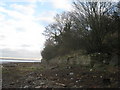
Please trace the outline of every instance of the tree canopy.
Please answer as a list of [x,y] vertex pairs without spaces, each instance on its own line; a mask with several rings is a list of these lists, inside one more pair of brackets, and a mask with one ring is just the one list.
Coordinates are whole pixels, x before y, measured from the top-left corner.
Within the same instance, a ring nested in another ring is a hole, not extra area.
[[72,51],[78,50],[82,50],[89,54],[94,53],[106,53],[112,55],[110,54],[115,53],[120,54],[119,48],[120,44],[118,40],[119,40],[120,21],[120,2],[116,3],[106,2],[80,2],[80,0],[77,0],[73,2],[73,6],[74,10],[70,12],[64,12],[61,14],[57,14],[54,18],[56,22],[51,24],[47,26],[45,32],[44,30],[44,34],[47,38],[45,45],[45,47],[42,52],[42,55],[43,59],[51,59],[55,57],[67,54]]

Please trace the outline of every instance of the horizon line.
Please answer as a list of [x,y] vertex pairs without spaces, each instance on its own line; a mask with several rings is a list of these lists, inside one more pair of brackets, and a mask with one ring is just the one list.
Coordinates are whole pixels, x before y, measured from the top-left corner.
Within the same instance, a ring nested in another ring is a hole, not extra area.
[[0,59],[10,59],[23,60],[41,60],[41,58],[23,58],[11,57],[0,57]]

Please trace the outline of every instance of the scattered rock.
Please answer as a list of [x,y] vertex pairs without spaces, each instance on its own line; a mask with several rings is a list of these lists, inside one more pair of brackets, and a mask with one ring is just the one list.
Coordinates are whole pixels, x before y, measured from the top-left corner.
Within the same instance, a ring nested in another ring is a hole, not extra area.
[[27,86],[24,86],[24,88],[28,88],[30,86],[25,85]]
[[34,85],[37,83],[33,82]]
[[83,88],[83,86],[80,86],[80,88]]
[[73,80],[73,78],[70,79]]
[[40,85],[45,85],[45,83],[43,82],[41,82]]
[[100,76],[100,78],[103,78],[103,76]]
[[66,69],[72,69],[72,67],[71,66],[67,66]]
[[78,81],[75,82],[78,83]]
[[93,71],[93,69],[90,69],[90,71]]
[[72,72],[68,75],[73,75],[75,73]]
[[41,88],[41,86],[37,86],[34,88]]
[[56,85],[61,85],[59,86],[68,87],[64,84],[60,83],[56,83]]
[[75,88],[78,86],[74,85]]
[[41,77],[44,75],[40,74]]
[[[55,88],[59,87],[61,88],[65,87],[84,88],[88,87],[94,88],[98,87],[102,88],[110,86],[110,88],[113,87],[113,88],[116,87],[118,88],[119,86],[119,82],[116,80],[118,80],[117,76],[119,76],[118,72],[117,71],[114,75],[113,71],[112,73],[108,72],[106,75],[106,73],[97,71],[93,69],[93,71],[89,67],[87,70],[83,68],[75,66],[70,69],[63,68],[63,71],[60,67],[60,69],[56,69],[52,70],[48,69],[44,71],[33,71],[37,73],[29,72],[23,71],[23,73],[12,73],[10,71],[11,75],[5,73],[4,76],[3,81],[4,79],[4,85],[3,87],[7,88],[11,87],[11,88],[15,87],[24,88],[32,88],[30,87],[39,88]],[[18,75],[20,75],[21,74],[21,77],[15,78],[15,74]],[[11,78],[10,79],[7,77],[11,76],[13,77],[11,81],[9,81]],[[15,71],[12,67],[10,70],[15,72]],[[19,71],[18,69],[16,72]],[[8,70],[7,73],[9,70],[8,68]],[[77,71],[78,70],[80,71]],[[90,72],[91,71],[93,72]],[[16,80],[17,79],[19,80]]]

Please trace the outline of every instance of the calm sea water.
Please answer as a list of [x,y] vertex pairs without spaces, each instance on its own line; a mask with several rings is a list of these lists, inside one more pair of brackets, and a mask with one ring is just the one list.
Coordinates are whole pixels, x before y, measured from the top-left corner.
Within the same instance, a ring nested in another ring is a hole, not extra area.
[[0,59],[0,64],[4,63],[17,62],[41,62],[41,60],[4,60]]

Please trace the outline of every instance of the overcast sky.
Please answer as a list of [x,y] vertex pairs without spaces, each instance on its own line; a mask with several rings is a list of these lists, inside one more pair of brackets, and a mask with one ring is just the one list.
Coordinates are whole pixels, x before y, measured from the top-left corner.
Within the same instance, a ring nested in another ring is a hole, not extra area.
[[54,22],[53,18],[56,14],[61,12],[64,11],[69,11],[71,7],[70,5],[71,5],[72,0],[0,0],[0,57],[10,57],[35,58],[40,58],[40,52],[43,48],[45,38],[42,34],[45,29],[45,25],[46,26],[49,24]]
[[40,53],[43,48],[45,40],[45,38],[42,34],[45,29],[45,25],[46,26],[49,24],[54,22],[53,18],[57,13],[61,13],[63,11],[70,11],[72,7],[71,8],[71,4],[73,0],[0,0],[0,57],[11,57],[30,58],[41,58]]

